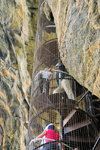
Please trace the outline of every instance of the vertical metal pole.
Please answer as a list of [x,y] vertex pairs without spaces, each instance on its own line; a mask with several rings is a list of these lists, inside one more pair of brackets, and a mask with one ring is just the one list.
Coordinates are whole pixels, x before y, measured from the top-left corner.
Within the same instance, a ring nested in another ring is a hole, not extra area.
[[[63,137],[63,131],[62,133],[63,128],[63,124],[62,115],[60,115],[60,137],[62,141]],[[60,144],[61,146],[60,145],[60,150],[62,150],[62,144]]]

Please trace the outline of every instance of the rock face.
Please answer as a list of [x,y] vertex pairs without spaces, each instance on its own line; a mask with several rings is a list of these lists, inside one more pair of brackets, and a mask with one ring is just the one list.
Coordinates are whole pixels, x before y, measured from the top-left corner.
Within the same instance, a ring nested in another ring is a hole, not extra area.
[[19,150],[17,149],[25,150],[28,124],[28,119],[29,106],[30,96],[31,80],[33,68],[34,46],[35,48],[35,39],[37,20],[37,16],[38,0],[33,1],[31,0],[0,0],[0,130],[0,149],[7,150]]
[[51,20],[50,15],[52,12],[54,19],[55,25],[56,25],[58,41],[59,43],[59,49],[61,58],[68,71],[81,85],[85,87],[95,95],[100,98],[100,1],[98,0],[81,0],[83,1],[75,0],[46,0],[45,5],[45,13],[48,19]]
[[[30,92],[34,59],[35,40],[36,32],[37,20],[38,4],[38,0],[0,0],[0,149],[7,150],[25,150],[26,146],[27,134],[28,123],[29,117],[29,105],[31,92]],[[100,1],[98,0],[45,0],[45,14],[49,20],[52,12],[57,31],[58,40],[59,44],[59,49],[62,61],[71,75],[82,85],[89,89],[93,94],[100,98]]]

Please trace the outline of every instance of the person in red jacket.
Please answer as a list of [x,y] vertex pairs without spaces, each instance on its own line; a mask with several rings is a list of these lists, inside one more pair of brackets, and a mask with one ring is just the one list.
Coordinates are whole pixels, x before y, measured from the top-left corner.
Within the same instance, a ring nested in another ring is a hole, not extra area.
[[[45,140],[46,143],[52,141],[53,140],[57,141],[60,140],[60,137],[58,133],[56,132],[55,127],[53,124],[49,124],[47,128],[45,128],[45,129],[41,134],[36,137],[36,139],[39,138],[41,138],[45,136],[45,138],[52,139],[50,140]],[[44,145],[43,150],[59,150],[59,146],[57,142],[53,143],[51,143]]]
[[[49,144],[47,144],[40,148],[41,149],[42,148],[44,150],[59,150],[59,146],[57,142],[49,143],[47,142],[53,141],[53,140],[57,141],[61,140],[60,136],[56,131],[55,126],[52,124],[50,124],[47,126],[46,127],[42,133],[37,136],[34,140],[35,143],[38,139],[39,138],[43,138],[43,142],[41,144],[47,143]],[[65,150],[65,147],[62,143],[62,150]],[[78,148],[73,149],[76,150],[78,150]],[[45,138],[45,142],[44,140]]]

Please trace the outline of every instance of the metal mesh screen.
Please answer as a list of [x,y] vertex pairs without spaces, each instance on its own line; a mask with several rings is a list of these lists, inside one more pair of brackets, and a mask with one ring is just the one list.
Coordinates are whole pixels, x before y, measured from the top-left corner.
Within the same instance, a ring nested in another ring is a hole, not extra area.
[[[95,141],[96,133],[97,135],[97,130],[95,122],[93,118],[91,117],[92,111],[90,108],[91,104],[91,93],[89,92],[75,81],[72,76],[70,76],[66,70],[66,68],[64,71],[60,69],[60,70],[55,69],[55,65],[59,62],[60,56],[58,48],[58,43],[56,33],[56,28],[54,22],[47,19],[44,12],[44,7],[45,1],[41,0],[39,2],[38,10],[37,31],[36,40],[36,44],[34,58],[34,64],[32,84],[31,97],[30,107],[29,120],[29,126],[28,130],[29,142],[42,132],[49,123],[53,123],[55,125],[56,129],[56,130],[59,134],[61,138],[58,142],[59,143],[59,148],[60,150],[62,146],[61,142],[63,144],[67,150],[78,148],[78,150],[91,150]],[[41,140],[40,140],[36,143],[35,147],[34,145],[34,141],[29,149],[29,150],[34,149],[40,149],[41,147]],[[45,71],[49,72],[50,76],[46,78],[42,76]],[[55,75],[58,71],[60,77],[56,78],[55,79]],[[64,73],[64,78],[62,78],[61,73]],[[57,84],[57,80],[59,81],[59,85]],[[49,71],[47,70],[50,69]],[[52,140],[49,143],[51,142]]]

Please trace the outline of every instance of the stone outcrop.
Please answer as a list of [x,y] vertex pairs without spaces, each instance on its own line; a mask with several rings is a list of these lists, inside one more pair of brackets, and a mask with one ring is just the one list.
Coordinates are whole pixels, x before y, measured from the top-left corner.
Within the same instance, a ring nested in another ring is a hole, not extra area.
[[56,27],[59,46],[60,55],[62,60],[68,71],[82,86],[84,86],[95,95],[100,98],[100,4],[99,0],[81,0],[83,1],[75,0],[46,0],[45,5],[45,12],[46,16],[50,21],[50,14],[52,13]]
[[25,150],[28,125],[29,113],[30,91],[31,85],[31,81],[33,69],[33,64],[34,52],[36,31],[37,21],[37,16],[38,0],[32,1],[26,0],[28,1],[22,0],[0,0],[0,126],[2,130],[0,132],[0,149],[7,150],[19,150],[17,149]]
[[[27,134],[29,115],[29,107],[31,91],[31,84],[33,68],[34,60],[35,39],[36,33],[37,20],[38,4],[38,0],[0,0],[0,149],[7,150],[25,150],[26,146]],[[62,60],[68,71],[80,84],[84,86],[88,89],[95,95],[100,98],[100,4],[99,0],[45,0],[45,13],[47,18],[51,21],[51,13],[53,14],[54,20],[56,27],[59,46],[60,55]]]

